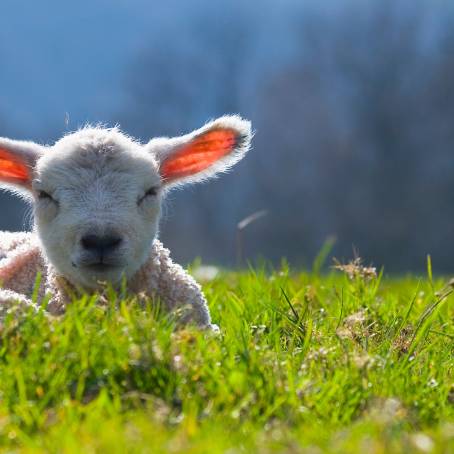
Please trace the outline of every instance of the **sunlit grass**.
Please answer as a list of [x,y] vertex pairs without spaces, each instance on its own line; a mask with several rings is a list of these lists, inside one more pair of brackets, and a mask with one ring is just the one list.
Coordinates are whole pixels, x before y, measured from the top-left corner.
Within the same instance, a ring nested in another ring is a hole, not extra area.
[[18,315],[11,313],[0,330],[0,443],[4,448],[52,452],[273,452],[393,452],[454,452],[454,302],[447,280],[433,280],[430,266],[428,277],[395,279],[379,276],[358,264],[358,270],[345,269],[325,275],[298,272],[283,266],[273,271],[263,268],[240,272],[225,272],[203,285],[215,323],[222,329],[219,336],[193,329],[174,331],[171,319],[160,314],[152,304],[142,308],[133,301],[117,301],[113,294],[109,302],[101,304],[93,297],[75,301],[63,317],[50,319],[42,314]]

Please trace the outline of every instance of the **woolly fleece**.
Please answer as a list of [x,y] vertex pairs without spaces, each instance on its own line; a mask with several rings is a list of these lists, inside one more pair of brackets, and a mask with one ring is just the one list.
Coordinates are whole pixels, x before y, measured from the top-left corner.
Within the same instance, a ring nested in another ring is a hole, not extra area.
[[[56,273],[52,266],[46,260],[37,237],[32,233],[22,232],[18,233],[0,232],[0,320],[11,310],[19,311],[29,308],[40,310],[40,305],[49,297],[46,309],[52,316],[64,313],[66,306],[71,303],[72,297],[79,295],[81,290],[76,288],[68,279]],[[179,324],[193,324],[205,328],[217,329],[216,325],[212,325],[207,305],[199,284],[179,265],[172,262],[168,251],[159,240],[154,240],[148,260],[127,283],[127,290],[141,301],[151,298],[160,303],[165,311],[176,314]],[[37,294],[37,305],[31,301],[38,272],[42,275]]]

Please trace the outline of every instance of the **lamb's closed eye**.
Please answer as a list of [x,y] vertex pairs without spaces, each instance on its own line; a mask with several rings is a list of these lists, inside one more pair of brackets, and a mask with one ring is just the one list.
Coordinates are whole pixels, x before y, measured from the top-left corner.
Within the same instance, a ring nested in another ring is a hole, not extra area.
[[37,193],[37,197],[39,201],[46,202],[53,204],[57,206],[59,205],[59,203],[57,199],[49,192],[42,190],[38,190]]
[[53,200],[52,196],[47,192],[42,190],[39,190],[37,194],[39,199],[48,199]]
[[154,187],[149,188],[144,194],[143,196],[139,198],[137,203],[140,205],[140,204],[148,198],[157,196],[159,188],[159,187],[154,186]]

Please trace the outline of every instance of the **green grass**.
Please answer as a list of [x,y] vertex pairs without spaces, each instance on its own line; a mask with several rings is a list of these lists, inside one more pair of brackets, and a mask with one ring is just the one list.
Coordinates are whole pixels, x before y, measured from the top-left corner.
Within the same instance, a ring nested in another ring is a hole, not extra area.
[[322,276],[318,272],[301,273],[283,266],[277,270],[257,269],[239,273],[227,272],[204,284],[214,321],[222,327],[219,337],[191,329],[174,332],[171,319],[163,317],[152,307],[139,307],[132,301],[116,301],[113,295],[108,303],[100,305],[93,297],[76,301],[62,318],[49,319],[42,315],[8,316],[0,330],[0,445],[5,449],[26,452],[254,452],[330,452],[335,453],[454,452],[454,299],[444,279],[433,280],[430,265],[428,277],[395,279],[367,276],[362,268],[354,268],[352,277],[338,270]]

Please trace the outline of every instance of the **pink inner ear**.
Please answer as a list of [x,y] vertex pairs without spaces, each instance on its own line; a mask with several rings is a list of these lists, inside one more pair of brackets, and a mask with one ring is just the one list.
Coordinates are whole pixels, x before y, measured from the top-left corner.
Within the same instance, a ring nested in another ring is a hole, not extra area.
[[7,182],[25,185],[28,185],[30,177],[29,170],[26,165],[9,152],[5,150],[0,148],[0,179]]
[[201,172],[226,155],[232,152],[237,143],[237,135],[235,131],[230,129],[215,129],[207,132],[197,137],[168,158],[162,164],[160,170],[161,175],[164,180],[172,180],[192,175]]

